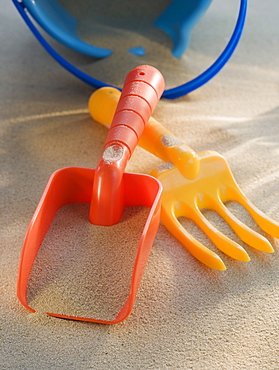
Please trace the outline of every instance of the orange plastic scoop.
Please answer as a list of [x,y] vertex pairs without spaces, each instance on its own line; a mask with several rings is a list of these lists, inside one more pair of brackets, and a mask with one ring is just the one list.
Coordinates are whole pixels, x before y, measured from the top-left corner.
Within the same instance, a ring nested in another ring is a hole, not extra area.
[[159,181],[151,176],[140,174],[123,173],[128,160],[132,154],[143,131],[145,126],[164,90],[164,81],[160,72],[155,68],[148,66],[139,66],[131,71],[126,77],[123,89],[103,151],[102,155],[96,170],[92,169],[71,167],[58,170],[50,178],[28,228],[24,242],[20,261],[17,292],[20,301],[29,311],[36,312],[29,305],[27,299],[27,283],[36,256],[42,242],[58,210],[65,205],[72,203],[90,203],[90,212],[89,219],[92,224],[107,226],[113,225],[120,220],[124,206],[148,206],[150,210],[139,244],[133,270],[129,297],[115,319],[109,321],[90,318],[64,315],[57,313],[46,313],[52,316],[70,319],[112,324],[124,320],[131,312],[137,291],[159,223],[162,187]]
[[[259,210],[247,199],[238,186],[224,157],[217,152],[211,151],[196,153],[190,148],[179,140],[151,117],[138,144],[145,149],[167,162],[151,172],[151,175],[159,179],[163,186],[161,220],[164,225],[188,250],[195,257],[209,267],[219,270],[225,270],[226,266],[218,255],[203,245],[186,230],[179,221],[179,217],[185,217],[195,222],[222,252],[235,259],[242,261],[249,261],[250,259],[244,248],[224,235],[208,221],[201,211],[203,209],[210,209],[216,211],[230,226],[242,241],[260,251],[272,253],[273,249],[270,243],[266,238],[247,227],[230,212],[224,203],[228,201],[235,201],[241,204],[250,214],[261,229],[274,237],[279,238],[279,224],[265,215]],[[114,88],[101,88],[91,95],[89,102],[90,113],[94,120],[108,127],[112,119],[120,93]]]

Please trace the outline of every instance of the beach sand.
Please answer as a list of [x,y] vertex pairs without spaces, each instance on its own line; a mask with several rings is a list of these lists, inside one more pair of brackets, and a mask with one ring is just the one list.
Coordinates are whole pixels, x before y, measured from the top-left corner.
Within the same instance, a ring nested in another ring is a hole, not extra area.
[[[58,319],[45,315],[46,310],[56,310],[63,313],[113,319],[127,297],[134,256],[146,216],[145,207],[126,209],[121,222],[109,229],[92,225],[87,222],[88,205],[81,204],[64,207],[58,213],[38,253],[28,284],[28,300],[38,312],[32,314],[22,306],[16,296],[17,275],[21,249],[27,227],[50,175],[59,168],[73,166],[96,168],[108,129],[92,121],[86,106],[93,89],[67,72],[45,52],[21,20],[11,2],[7,1],[0,13],[0,75],[0,157],[1,299],[1,369],[188,369],[203,370],[212,369],[275,370],[279,368],[278,340],[279,274],[279,242],[274,238],[269,238],[275,250],[273,254],[260,252],[240,241],[223,220],[212,211],[204,211],[206,215],[218,229],[243,246],[251,258],[249,263],[237,261],[225,255],[189,220],[180,220],[187,230],[221,257],[228,269],[222,272],[211,269],[198,261],[160,224],[131,315],[124,322],[114,325],[106,325]],[[214,149],[226,158],[238,184],[249,199],[268,216],[279,221],[279,96],[278,1],[249,1],[246,26],[238,48],[224,69],[202,88],[176,100],[160,100],[153,116],[168,129],[197,152]],[[127,42],[121,44],[121,29],[114,42],[116,52],[104,60],[96,60],[78,55],[53,41],[55,47],[86,72],[99,79],[120,86],[129,70],[137,65],[149,63],[160,69],[165,76],[167,88],[186,82],[207,68],[222,51],[232,32],[237,15],[238,1],[214,0],[207,13],[194,30],[189,48],[180,61],[171,56],[169,40],[155,48],[156,40],[140,36],[148,52],[145,57],[137,57],[127,52]],[[138,146],[127,167],[128,172],[148,173],[163,162]],[[228,204],[229,209],[248,226],[258,230],[248,214],[235,204]],[[87,27],[78,31],[84,36]]]

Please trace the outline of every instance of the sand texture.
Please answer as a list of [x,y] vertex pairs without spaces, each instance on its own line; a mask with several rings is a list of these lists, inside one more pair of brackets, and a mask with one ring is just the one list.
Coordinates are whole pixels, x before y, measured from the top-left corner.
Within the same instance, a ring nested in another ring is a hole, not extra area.
[[[214,270],[202,264],[160,223],[131,315],[123,322],[113,326],[59,319],[45,315],[45,311],[113,319],[127,298],[135,255],[147,213],[144,207],[134,207],[126,210],[120,223],[110,228],[94,226],[88,222],[88,204],[67,205],[58,212],[38,253],[28,284],[28,301],[38,311],[33,313],[24,308],[17,299],[16,292],[19,259],[26,230],[50,175],[60,168],[71,166],[96,168],[108,130],[92,120],[86,104],[94,89],[79,80],[66,71],[46,53],[23,23],[11,1],[5,1],[0,11],[0,226],[0,271],[1,339],[0,370],[25,369],[31,370],[64,369],[104,369],[275,370],[279,370],[279,315],[279,240],[261,232],[249,215],[233,201],[227,205],[231,212],[245,224],[268,238],[274,248],[274,253],[270,254],[259,251],[243,242],[215,212],[207,210],[202,211],[216,228],[241,245],[250,257],[250,262],[241,262],[223,254],[191,220],[180,218],[181,224],[202,243],[219,255],[227,267],[225,271]],[[254,204],[272,219],[279,221],[279,50],[279,0],[249,1],[246,26],[239,46],[227,65],[213,80],[187,96],[174,100],[160,100],[153,116],[180,140],[196,151],[215,150],[225,157],[241,189]],[[102,7],[109,3],[104,0],[96,11],[96,24],[88,22],[95,12],[80,8],[80,17],[87,21],[77,29],[79,34],[117,51],[102,61],[77,54],[49,38],[53,46],[78,67],[95,77],[120,86],[131,68],[146,63],[154,65],[164,74],[168,88],[190,80],[210,65],[222,51],[231,34],[236,20],[239,2],[216,0],[194,30],[189,48],[181,60],[175,60],[170,53],[171,44],[166,36],[142,23],[138,40],[148,53],[142,57],[134,56],[126,50],[139,45],[127,30],[133,25],[123,16],[126,28],[117,23],[114,14],[121,14],[121,9],[108,11],[108,16],[115,20],[113,28],[104,30],[105,21],[97,22]],[[126,170],[135,173],[149,173],[164,162],[137,146]],[[165,143],[171,147],[177,140],[165,136]],[[78,2],[71,1],[72,11]],[[146,25],[152,15],[148,13]]]

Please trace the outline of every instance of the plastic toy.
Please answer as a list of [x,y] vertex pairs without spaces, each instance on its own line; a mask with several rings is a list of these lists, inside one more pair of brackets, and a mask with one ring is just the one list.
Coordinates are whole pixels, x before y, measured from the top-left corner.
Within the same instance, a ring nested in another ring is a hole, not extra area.
[[148,175],[139,174],[123,173],[127,162],[136,147],[138,140],[164,89],[164,81],[160,72],[151,66],[140,66],[131,71],[126,78],[123,89],[103,151],[102,155],[96,170],[92,169],[71,167],[58,170],[50,178],[28,228],[24,242],[20,262],[17,293],[20,301],[29,311],[36,312],[29,305],[27,299],[27,288],[28,278],[38,251],[57,211],[66,204],[75,203],[91,203],[89,221],[96,225],[111,226],[120,220],[123,209],[127,206],[148,206],[150,210],[139,244],[134,265],[129,297],[116,318],[110,321],[82,317],[70,316],[57,313],[48,313],[48,315],[63,318],[111,324],[124,320],[131,312],[137,291],[159,223],[162,186],[159,181]]
[[[71,15],[55,0],[12,0],[17,9],[31,31],[42,45],[57,62],[74,75],[94,88],[98,88],[111,85],[94,78],[76,67],[64,58],[49,44],[36,27],[34,23],[28,15],[29,14],[49,33],[58,40],[68,46],[80,52],[96,57],[102,58],[110,55],[112,51],[104,48],[98,48],[83,41],[77,36],[76,31],[77,19]],[[212,0],[172,0],[155,22],[155,24],[167,33],[173,39],[173,54],[177,57],[181,56],[187,47],[192,29],[209,6]],[[208,69],[192,80],[181,85],[170,89],[165,90],[162,96],[169,99],[173,99],[187,94],[202,86],[216,75],[225,65],[230,58],[239,42],[241,36],[245,21],[247,5],[247,0],[240,0],[239,14],[235,28],[229,41],[224,50],[212,65]],[[137,47],[129,50],[137,55],[141,55],[142,49]]]
[[[78,25],[82,23],[90,8],[95,8],[97,12],[99,7],[97,1],[85,1],[81,6],[76,6],[76,1],[67,0],[67,6],[56,0],[23,0],[23,4],[30,14],[39,25],[54,38],[69,47],[81,53],[97,58],[103,58],[108,56],[115,51],[95,46],[82,40],[77,31]],[[192,29],[210,5],[213,0],[175,0],[171,1],[165,0],[156,1],[157,4],[161,2],[160,8],[165,6],[164,11],[157,18],[154,23],[158,27],[165,31],[169,35],[173,41],[174,46],[172,52],[176,57],[180,57],[184,52],[188,45]],[[129,4],[123,0],[122,4],[118,3],[114,15],[117,16],[117,9],[128,7]],[[132,5],[134,8],[138,8],[134,11],[135,15],[139,12],[139,8],[144,4],[137,3]],[[155,3],[153,4],[149,2],[148,5],[150,12],[154,10],[149,7],[155,7]],[[101,13],[104,22],[106,22],[105,14]],[[137,54],[136,48],[130,52]],[[71,14],[68,9],[72,9]],[[110,6],[113,7],[113,1]],[[109,13],[109,8],[106,12]]]
[[[170,232],[187,248],[190,253],[207,266],[219,270],[225,270],[226,266],[218,255],[203,245],[185,230],[177,218],[185,217],[194,221],[221,251],[233,258],[242,261],[249,261],[250,259],[244,248],[224,235],[211,224],[202,213],[200,209],[210,209],[216,211],[231,227],[239,237],[247,244],[263,252],[272,253],[273,248],[267,239],[246,226],[231,213],[223,203],[230,201],[235,201],[241,204],[250,214],[263,231],[279,239],[279,223],[271,219],[253,205],[245,196],[238,186],[224,157],[215,151],[208,151],[196,153],[190,148],[165,129],[157,122],[152,117],[147,125],[139,143],[144,148],[165,161],[171,161],[152,171],[151,175],[159,179],[163,186],[161,221]],[[111,121],[120,94],[118,90],[111,88],[101,88],[91,95],[89,102],[89,111],[94,120],[108,127]]]

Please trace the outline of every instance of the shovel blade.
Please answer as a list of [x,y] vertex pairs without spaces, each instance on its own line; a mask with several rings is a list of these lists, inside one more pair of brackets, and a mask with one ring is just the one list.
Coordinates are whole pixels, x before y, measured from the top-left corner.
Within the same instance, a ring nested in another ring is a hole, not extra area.
[[[69,167],[58,170],[52,174],[47,184],[27,230],[20,259],[17,290],[17,294],[20,301],[29,311],[36,312],[29,305],[27,299],[27,289],[28,279],[34,262],[39,249],[52,222],[58,210],[65,205],[73,203],[90,203],[91,199],[95,173],[94,169],[81,168],[77,167]],[[138,246],[136,257],[134,264],[129,297],[117,316],[114,320],[108,321],[82,317],[70,316],[47,312],[49,315],[62,318],[111,324],[122,321],[130,314],[145,266],[159,225],[162,187],[158,180],[148,175],[139,174],[123,173],[124,195],[124,206],[145,206],[150,208],[150,210]]]

